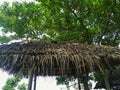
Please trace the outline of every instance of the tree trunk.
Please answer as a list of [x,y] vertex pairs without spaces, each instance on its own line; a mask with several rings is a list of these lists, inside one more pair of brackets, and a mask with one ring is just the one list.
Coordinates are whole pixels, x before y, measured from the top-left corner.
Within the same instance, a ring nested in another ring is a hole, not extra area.
[[31,73],[29,77],[28,89],[26,90],[32,90],[32,86],[33,74]]
[[104,74],[104,78],[103,76],[106,88],[106,90],[111,90],[110,85],[109,75],[109,71],[105,71]]
[[89,89],[88,80],[88,73],[84,74],[83,78],[84,90],[91,90]]

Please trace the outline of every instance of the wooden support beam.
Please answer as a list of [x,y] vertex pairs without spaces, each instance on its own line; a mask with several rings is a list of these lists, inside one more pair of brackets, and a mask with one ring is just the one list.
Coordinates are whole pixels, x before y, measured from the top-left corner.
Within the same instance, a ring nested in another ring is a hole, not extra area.
[[36,90],[36,85],[37,77],[38,76],[34,75],[34,89],[32,90]]
[[27,90],[32,90],[32,86],[33,78],[33,74],[31,73],[29,77],[28,88]]

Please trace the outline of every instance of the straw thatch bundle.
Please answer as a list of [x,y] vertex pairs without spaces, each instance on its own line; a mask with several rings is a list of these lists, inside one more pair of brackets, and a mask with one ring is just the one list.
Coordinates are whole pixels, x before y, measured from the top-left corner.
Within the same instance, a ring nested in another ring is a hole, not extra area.
[[18,43],[6,44],[0,46],[0,66],[3,70],[8,71],[8,72],[13,74],[18,73],[20,73],[24,75],[28,75],[31,72],[36,73],[36,75],[47,75],[51,76],[56,75],[70,75],[77,76],[83,73],[90,72],[97,70],[109,69],[120,64],[120,49],[115,48],[111,47],[101,46],[94,45],[82,44],[78,42],[77,43],[73,42],[50,42],[36,41],[32,42],[33,41],[24,44],[22,43]]

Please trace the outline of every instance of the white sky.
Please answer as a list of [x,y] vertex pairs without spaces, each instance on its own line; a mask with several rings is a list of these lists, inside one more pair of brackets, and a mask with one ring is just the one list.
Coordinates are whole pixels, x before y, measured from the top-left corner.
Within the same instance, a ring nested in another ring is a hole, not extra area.
[[[57,87],[56,82],[55,77],[43,77],[45,78],[41,77],[38,77],[37,80],[37,86],[36,90],[65,90],[67,89],[62,89],[60,88],[65,88],[65,86],[60,86],[62,85],[58,86]],[[8,75],[8,73],[1,70],[0,71],[0,90],[2,90],[2,88],[4,85],[6,81],[9,77],[13,77],[10,75]],[[1,4],[5,1],[9,1],[10,3],[14,1],[34,1],[32,0],[0,0],[0,4]],[[28,81],[29,80],[25,79],[21,81],[27,83]],[[1,30],[0,31],[0,35],[2,35]],[[76,89],[72,89],[70,90],[74,90]]]

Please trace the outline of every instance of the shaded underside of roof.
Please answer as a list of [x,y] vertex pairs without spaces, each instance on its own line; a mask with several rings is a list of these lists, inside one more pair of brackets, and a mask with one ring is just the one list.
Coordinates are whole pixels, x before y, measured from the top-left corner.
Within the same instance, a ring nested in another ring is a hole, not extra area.
[[[116,80],[113,81],[112,80],[110,84],[111,88],[111,89],[120,90],[120,82],[116,82]],[[105,89],[106,88],[105,83],[101,82],[100,82],[96,83],[96,84],[94,88],[95,89],[103,89],[104,88]],[[114,84],[114,82],[115,82],[115,83]]]
[[[117,90],[120,89],[120,73],[117,73],[118,71],[114,71],[109,79],[110,79],[110,86],[111,86],[111,88],[117,89]],[[104,82],[98,82],[98,83],[96,83],[96,85],[95,85],[95,89],[101,89],[101,88],[105,88],[106,87]],[[120,71],[120,68],[119,71]],[[117,73],[117,74],[116,73]]]
[[[120,90],[120,66],[118,67],[112,71],[111,72],[110,74],[109,72],[109,77],[108,75],[110,82],[110,84],[111,88],[115,89]],[[97,84],[96,82],[95,89],[105,88],[105,84],[104,81],[99,82],[101,81],[97,82]]]
[[44,76],[47,75],[51,76],[66,75],[79,76],[79,75],[87,72],[91,72],[95,70],[101,70],[101,71],[106,68],[106,69],[113,68],[113,66],[116,66],[120,64],[120,49],[111,47],[94,45],[83,44],[78,42],[52,42],[36,41],[32,41],[24,44],[19,42],[20,43],[5,44],[0,46],[0,66],[3,70],[7,71],[12,74],[19,73],[26,75],[27,75],[31,72],[37,73],[35,74]]

